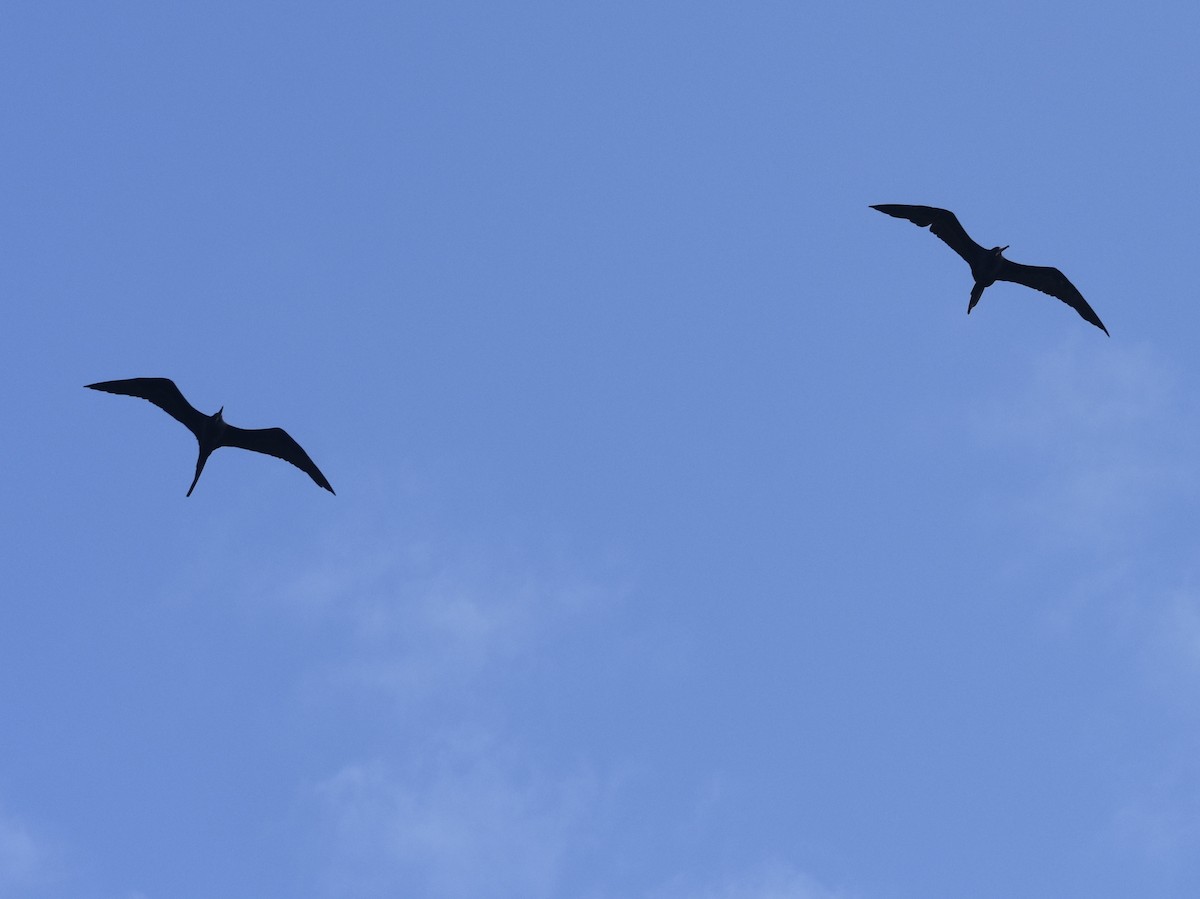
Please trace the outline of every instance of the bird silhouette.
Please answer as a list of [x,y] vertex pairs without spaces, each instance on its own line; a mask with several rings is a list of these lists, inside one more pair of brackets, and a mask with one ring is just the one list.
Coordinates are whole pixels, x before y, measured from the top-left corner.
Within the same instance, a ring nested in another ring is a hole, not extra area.
[[303,449],[287,432],[280,428],[244,429],[227,424],[223,418],[223,407],[211,416],[199,412],[184,397],[172,380],[164,378],[133,378],[94,383],[85,386],[100,391],[143,398],[162,409],[190,430],[199,442],[199,453],[194,478],[186,495],[190,497],[209,456],[219,447],[230,446],[274,456],[290,463],[309,475],[316,484],[332,493],[333,489],[325,477]]
[[926,206],[895,204],[883,204],[870,207],[891,216],[908,220],[921,227],[927,227],[968,263],[975,281],[967,310],[968,315],[978,302],[984,290],[998,280],[1021,284],[1058,298],[1078,312],[1080,316],[1108,334],[1107,328],[1071,282],[1057,268],[1023,265],[1004,258],[1002,254],[1008,247],[994,247],[990,250],[985,249],[970,238],[953,213],[944,209]]

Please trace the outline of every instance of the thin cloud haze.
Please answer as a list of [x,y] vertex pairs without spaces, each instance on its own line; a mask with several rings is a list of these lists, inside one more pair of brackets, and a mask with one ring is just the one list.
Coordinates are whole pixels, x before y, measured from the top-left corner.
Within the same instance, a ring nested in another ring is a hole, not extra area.
[[22,896],[48,896],[53,892],[52,888],[62,888],[61,873],[58,869],[60,862],[55,851],[34,835],[25,823],[0,809],[0,895],[17,897]]
[[[1191,271],[1200,130],[1193,116],[1200,6],[1032,5],[1019,13],[929,0],[901,5],[446,3],[301,5],[144,6],[14,4],[0,33],[7,131],[1,149],[5,404],[0,656],[0,894],[73,899],[305,899],[379,895],[569,899],[894,899],[1200,895],[1197,678],[1200,317]],[[185,500],[196,442],[165,414],[79,386],[140,375],[173,379],[198,408],[287,429],[330,477],[336,498],[281,461],[230,451]],[[896,199],[953,209],[975,238],[1029,264],[1059,266],[1114,335],[1110,339],[1052,296],[1001,280],[968,317],[968,270],[939,240],[869,208]]]

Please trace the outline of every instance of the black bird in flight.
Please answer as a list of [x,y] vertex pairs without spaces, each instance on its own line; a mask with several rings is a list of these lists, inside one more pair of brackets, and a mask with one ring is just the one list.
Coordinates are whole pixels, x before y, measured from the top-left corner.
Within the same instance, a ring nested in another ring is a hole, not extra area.
[[970,238],[953,213],[944,209],[926,206],[895,204],[883,204],[870,207],[892,216],[908,220],[921,227],[927,227],[968,263],[975,281],[967,310],[969,314],[978,302],[984,290],[998,280],[1021,284],[1058,298],[1078,312],[1080,316],[1108,334],[1107,330],[1097,315],[1070,281],[1057,268],[1023,265],[1004,258],[1002,254],[1008,247],[996,247],[986,250]]
[[193,408],[172,380],[164,378],[133,378],[89,384],[85,387],[110,393],[139,397],[150,401],[187,427],[199,442],[199,453],[193,481],[186,495],[190,497],[208,458],[215,450],[223,446],[231,446],[274,456],[290,463],[306,473],[321,487],[334,493],[327,479],[295,440],[281,428],[243,429],[227,424],[222,417],[223,407],[210,417]]

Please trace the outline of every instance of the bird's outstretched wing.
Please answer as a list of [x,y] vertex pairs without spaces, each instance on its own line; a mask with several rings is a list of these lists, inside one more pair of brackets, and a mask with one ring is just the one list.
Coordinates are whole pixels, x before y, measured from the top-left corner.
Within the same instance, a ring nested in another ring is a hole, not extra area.
[[89,384],[85,387],[115,394],[134,396],[148,400],[166,412],[189,429],[199,439],[202,424],[207,417],[194,408],[184,397],[172,380],[164,378],[134,378]]
[[970,238],[953,213],[944,209],[926,206],[895,204],[881,204],[870,207],[891,216],[908,220],[921,227],[929,227],[933,234],[942,240],[970,265],[974,267],[979,259],[987,254],[986,250]]
[[1030,266],[1003,259],[997,278],[1029,287],[1057,298],[1076,310],[1082,318],[1104,331],[1107,336],[1108,332],[1098,316],[1075,287],[1059,269],[1051,267]]
[[288,462],[305,472],[321,487],[334,494],[333,489],[328,481],[304,450],[287,432],[280,428],[252,429],[244,429],[227,425],[222,435],[222,445],[232,446],[273,456]]

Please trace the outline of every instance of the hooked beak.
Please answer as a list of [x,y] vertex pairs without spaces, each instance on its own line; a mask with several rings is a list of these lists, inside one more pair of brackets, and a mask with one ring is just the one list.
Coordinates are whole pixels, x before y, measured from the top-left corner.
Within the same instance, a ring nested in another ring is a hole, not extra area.
[[1001,254],[1002,253],[1008,249],[1009,249],[1009,246],[1005,246],[1001,248],[1000,249]]

